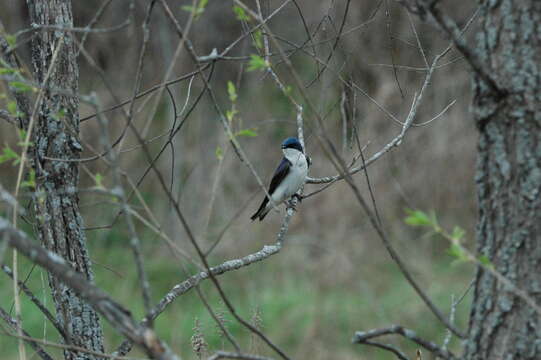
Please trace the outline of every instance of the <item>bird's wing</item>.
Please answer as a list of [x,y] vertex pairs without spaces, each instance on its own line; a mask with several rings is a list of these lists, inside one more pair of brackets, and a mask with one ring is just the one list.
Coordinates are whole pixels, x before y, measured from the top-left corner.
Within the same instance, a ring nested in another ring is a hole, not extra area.
[[283,158],[276,170],[271,181],[269,189],[269,193],[271,196],[276,189],[282,182],[288,174],[290,169],[291,164],[290,161],[285,158]]

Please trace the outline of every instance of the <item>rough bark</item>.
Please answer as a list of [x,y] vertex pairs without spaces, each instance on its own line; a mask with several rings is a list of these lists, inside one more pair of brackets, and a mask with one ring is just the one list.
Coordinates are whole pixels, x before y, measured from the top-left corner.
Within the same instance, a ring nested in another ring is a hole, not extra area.
[[[35,144],[32,154],[36,175],[36,191],[34,201],[36,216],[36,230],[43,245],[63,258],[78,272],[92,283],[93,275],[87,250],[82,218],[79,211],[77,189],[79,176],[77,163],[47,160],[43,157],[68,159],[78,158],[81,147],[78,141],[79,126],[78,99],[78,80],[79,76],[73,34],[57,31],[38,31],[32,42],[32,62],[35,80],[42,84],[51,65],[54,50],[61,40],[63,43],[51,72],[47,85],[50,89],[63,89],[62,95],[46,89],[34,128],[33,140]],[[54,276],[50,275],[49,280],[58,320],[64,327],[69,339],[67,341],[94,351],[103,352],[103,342],[102,331],[97,313],[70,288],[61,282]],[[73,27],[71,0],[27,0],[31,24],[59,25],[66,27]],[[96,357],[88,354],[66,351],[65,359],[93,359]],[[75,96],[65,95],[66,90]]]
[[[478,148],[477,183],[478,190],[479,214],[477,233],[477,249],[480,254],[487,255],[497,270],[541,304],[541,98],[541,2],[534,0],[483,1],[481,5],[480,28],[477,51],[505,96],[498,97],[474,74],[474,99],[473,110],[480,132]],[[541,317],[529,306],[487,272],[478,269],[470,320],[469,337],[466,345],[465,360],[489,359],[541,359]]]

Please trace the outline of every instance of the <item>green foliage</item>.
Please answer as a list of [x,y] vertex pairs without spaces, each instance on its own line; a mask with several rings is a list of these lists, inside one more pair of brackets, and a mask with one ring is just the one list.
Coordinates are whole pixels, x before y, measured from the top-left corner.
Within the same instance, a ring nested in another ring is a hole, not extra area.
[[292,93],[292,88],[293,90],[292,86],[288,85],[286,85],[285,88],[284,93],[285,91],[285,95],[290,96]]
[[21,183],[21,187],[25,188],[29,188],[33,191],[36,187],[36,181],[34,168],[29,171],[28,179],[22,182]]
[[16,41],[17,37],[15,34],[3,34],[4,37],[6,41],[10,47],[14,47],[16,45]]
[[261,70],[266,69],[269,65],[261,56],[254,54],[252,54],[249,61],[247,71],[252,72],[250,71]]
[[103,178],[102,174],[98,173],[97,173],[94,175],[95,187],[101,189],[105,189],[104,185],[103,184]]
[[8,83],[10,87],[14,88],[16,91],[21,92],[26,92],[33,91],[36,89],[35,88],[23,82],[19,81],[11,81]]
[[434,212],[431,217],[426,213],[420,210],[416,210],[406,209],[408,216],[404,219],[405,223],[411,226],[418,226],[431,227],[437,223],[435,217]]
[[465,230],[459,227],[460,226],[455,226],[451,235],[452,239],[457,242],[462,240],[465,234]]
[[256,133],[257,128],[252,128],[250,129],[244,129],[239,131],[234,135],[237,136],[241,136],[254,137],[258,136],[257,131]]
[[226,111],[226,118],[227,118],[229,122],[232,122],[235,116],[238,112],[236,109],[232,108],[232,109]]
[[253,33],[253,37],[254,45],[257,49],[263,49],[263,42],[262,38],[263,38],[261,30],[257,30]]
[[185,5],[181,7],[181,9],[188,12],[193,14],[195,20],[196,19],[197,19],[204,13],[208,0],[199,0],[198,4],[195,7],[191,5]]
[[52,117],[56,119],[56,120],[60,120],[64,118],[66,116],[67,110],[65,108],[61,108],[59,111],[52,115]]
[[449,255],[455,258],[455,262],[467,262],[469,259],[467,254],[465,250],[460,244],[456,243],[452,243],[447,251]]
[[405,223],[411,226],[420,226],[429,228],[446,239],[450,242],[450,246],[446,253],[455,258],[455,263],[468,262],[477,263],[486,267],[493,267],[493,266],[487,256],[483,255],[479,257],[475,257],[471,252],[465,248],[462,244],[465,234],[465,230],[458,226],[455,226],[450,234],[438,224],[437,217],[433,211],[429,216],[427,213],[420,210],[415,210],[407,209],[406,212],[409,215],[404,219]]
[[0,68],[0,75],[13,75],[18,73],[18,71],[17,69],[7,68]]
[[481,255],[478,259],[479,262],[486,267],[490,268],[494,268],[494,266],[491,262],[489,258],[485,255]]
[[230,81],[228,81],[227,84],[227,90],[229,98],[232,104],[231,109],[227,110],[226,111],[226,117],[230,123],[232,123],[235,117],[238,113],[238,112],[236,108],[236,100],[238,99],[238,95],[234,84]]
[[233,12],[235,13],[236,17],[239,21],[244,21],[248,22],[250,21],[250,17],[248,16],[243,8],[237,5],[234,5],[233,8]]
[[15,101],[9,101],[7,104],[7,109],[12,116],[18,116],[19,112],[17,110],[17,105]]
[[34,144],[34,143],[30,141],[26,142],[27,133],[26,130],[22,129],[21,128],[18,132],[19,141],[18,141],[17,145],[22,147],[26,147],[33,146]]
[[15,160],[12,165],[16,165],[19,161],[19,155],[14,151],[7,145],[3,148],[3,152],[0,156],[0,164],[11,160]]
[[227,84],[227,89],[230,101],[233,102],[235,102],[236,101],[238,97],[235,86],[231,81],[228,81]]
[[221,147],[219,146],[218,145],[215,151],[216,158],[219,160],[222,160],[223,158],[223,151]]

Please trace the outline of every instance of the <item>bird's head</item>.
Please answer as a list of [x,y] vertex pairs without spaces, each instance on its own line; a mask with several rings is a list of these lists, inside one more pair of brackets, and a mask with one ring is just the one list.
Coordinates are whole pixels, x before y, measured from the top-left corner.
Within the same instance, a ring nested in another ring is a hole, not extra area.
[[297,138],[295,137],[289,137],[283,141],[282,146],[281,144],[282,149],[295,149],[301,152],[303,152],[303,148],[301,144]]

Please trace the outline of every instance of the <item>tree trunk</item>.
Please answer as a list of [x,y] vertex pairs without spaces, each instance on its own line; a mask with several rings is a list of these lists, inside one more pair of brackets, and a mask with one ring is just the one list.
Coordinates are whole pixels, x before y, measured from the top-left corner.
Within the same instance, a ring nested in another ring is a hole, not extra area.
[[[76,271],[81,272],[88,280],[93,281],[93,275],[87,249],[83,223],[78,206],[78,194],[77,189],[79,176],[77,163],[48,160],[44,157],[70,159],[78,158],[81,147],[78,141],[79,128],[78,97],[78,66],[76,60],[76,48],[73,34],[69,32],[38,30],[32,42],[32,63],[36,81],[43,85],[49,70],[48,89],[62,89],[62,94],[52,91],[45,91],[34,129],[33,141],[35,145],[33,153],[33,163],[36,173],[36,191],[34,201],[36,216],[36,230],[43,245],[68,261]],[[103,342],[102,331],[97,313],[70,289],[53,276],[48,276],[56,311],[57,320],[64,326],[69,337],[65,341],[95,351],[103,352]],[[70,0],[27,0],[31,23],[41,25],[55,25],[69,28],[73,26],[72,8]],[[70,351],[65,351],[65,359],[95,359],[96,357],[85,353]],[[52,64],[53,55],[58,45],[61,44],[56,61]]]
[[[534,0],[483,1],[481,5],[480,27],[478,52],[493,78],[506,95],[497,98],[474,74],[474,96],[473,112],[480,130],[476,181],[478,189],[479,215],[477,231],[477,249],[479,254],[487,255],[497,270],[541,305],[541,57],[541,2]],[[477,273],[466,350],[465,359],[541,359],[541,316],[487,272],[479,269]]]

